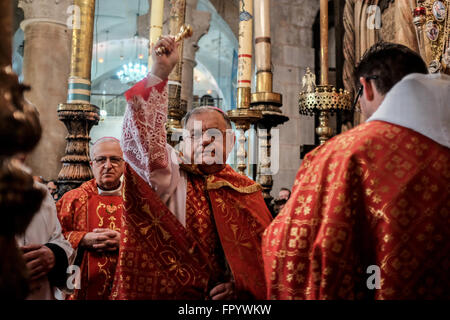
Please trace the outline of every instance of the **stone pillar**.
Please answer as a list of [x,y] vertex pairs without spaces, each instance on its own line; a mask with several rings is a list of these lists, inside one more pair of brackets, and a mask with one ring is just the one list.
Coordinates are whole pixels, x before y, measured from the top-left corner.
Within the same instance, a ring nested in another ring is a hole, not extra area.
[[314,67],[314,57],[312,25],[319,9],[319,0],[300,0],[296,1],[282,0],[271,1],[271,20],[273,77],[273,91],[283,94],[283,114],[291,119],[278,128],[280,143],[279,151],[281,155],[278,174],[273,176],[273,183],[272,195],[276,197],[281,187],[291,188],[294,182],[296,174],[301,163],[300,156],[300,149],[301,145],[314,143],[314,119],[306,117],[300,117],[298,110],[298,96],[301,89],[301,80],[305,73],[307,67]]
[[70,70],[70,42],[72,33],[66,25],[69,15],[67,11],[72,2],[71,0],[57,0],[53,1],[43,0],[20,0],[18,6],[24,10],[24,20],[21,24],[24,34],[25,41],[23,67],[24,82],[31,86],[32,90],[26,93],[26,98],[32,102],[38,109],[43,130],[42,138],[38,146],[27,160],[35,175],[41,175],[45,179],[56,179],[61,166],[60,160],[64,154],[66,130],[63,123],[58,120],[57,109],[59,103],[66,100],[67,94],[67,81]]
[[207,33],[210,27],[211,13],[203,11],[196,10],[198,0],[186,0],[186,12],[185,19],[186,23],[192,26],[194,32],[192,37],[184,41],[183,60],[182,80],[181,99],[187,102],[187,111],[192,110],[193,94],[193,85],[194,69],[196,65],[195,56],[196,53],[199,48],[197,44],[201,37]]

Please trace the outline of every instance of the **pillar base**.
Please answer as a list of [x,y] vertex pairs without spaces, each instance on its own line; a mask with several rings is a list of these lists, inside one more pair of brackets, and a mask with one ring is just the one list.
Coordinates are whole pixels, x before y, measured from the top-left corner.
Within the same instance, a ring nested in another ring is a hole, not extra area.
[[93,178],[92,170],[89,163],[90,159],[89,154],[89,141],[91,140],[89,133],[93,125],[97,125],[100,118],[98,107],[90,104],[73,104],[68,103],[64,104],[60,104],[57,111],[59,120],[63,122],[68,130],[68,134],[66,138],[67,143],[64,157],[61,160],[62,164],[62,168],[58,175],[58,185],[61,186],[61,195],[70,190]]

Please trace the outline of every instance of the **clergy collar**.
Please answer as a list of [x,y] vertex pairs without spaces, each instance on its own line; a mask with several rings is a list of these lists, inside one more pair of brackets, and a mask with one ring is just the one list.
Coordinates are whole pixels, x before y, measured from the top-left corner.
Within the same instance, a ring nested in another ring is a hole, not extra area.
[[118,188],[113,190],[103,190],[97,185],[98,194],[104,196],[121,196],[122,194],[122,179]]
[[397,83],[387,94],[381,105],[367,121],[368,122],[378,120],[409,128],[450,149],[450,109],[449,105],[450,97],[450,76],[443,74],[410,74]]

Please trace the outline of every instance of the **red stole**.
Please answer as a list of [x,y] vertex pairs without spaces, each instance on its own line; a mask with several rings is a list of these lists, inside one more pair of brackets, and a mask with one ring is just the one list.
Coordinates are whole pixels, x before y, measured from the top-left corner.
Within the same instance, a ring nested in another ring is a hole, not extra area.
[[[117,262],[117,252],[112,252],[98,253],[91,251],[84,255],[84,258],[87,258],[88,280],[88,289],[86,295],[86,299],[92,300],[99,299],[108,299],[112,285],[113,278]],[[121,196],[103,196],[96,194],[90,197],[88,201],[88,231],[90,232],[97,228],[106,228],[120,232],[120,226],[123,207]]]
[[150,187],[127,164],[125,172],[125,187],[124,194],[125,212],[123,216],[121,246],[111,299],[205,299],[213,285],[220,281],[224,271],[217,248],[220,240],[235,280],[239,297],[265,298],[265,290],[260,243],[263,230],[270,222],[270,214],[265,205],[258,185],[252,181],[237,174],[228,166],[219,173],[205,178],[201,176],[190,175],[188,182],[187,212],[187,228],[183,227]]
[[266,227],[270,224],[272,217],[264,202],[260,185],[249,179],[235,172],[229,165],[218,173],[207,177],[207,187],[216,226],[227,261],[230,267],[235,281],[237,299],[266,299],[266,291],[261,248],[261,238]]

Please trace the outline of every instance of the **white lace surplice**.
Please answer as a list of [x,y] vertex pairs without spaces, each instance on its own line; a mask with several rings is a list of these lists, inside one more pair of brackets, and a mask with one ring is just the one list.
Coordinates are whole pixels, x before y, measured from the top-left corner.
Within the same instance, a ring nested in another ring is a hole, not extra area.
[[149,74],[147,78],[128,91],[135,94],[127,97],[128,103],[124,117],[121,145],[125,161],[135,170],[137,174],[149,184],[180,222],[185,226],[186,197],[187,184],[185,172],[181,171],[173,148],[167,142],[165,126],[167,119],[168,99],[167,82]]

